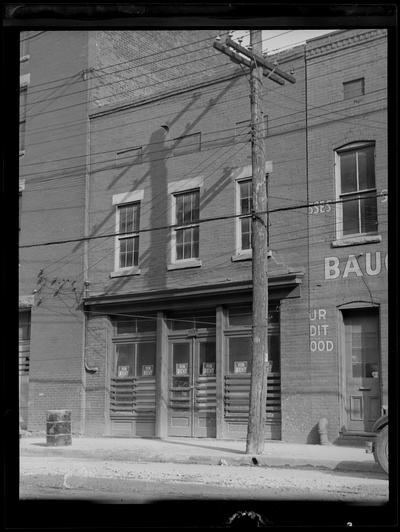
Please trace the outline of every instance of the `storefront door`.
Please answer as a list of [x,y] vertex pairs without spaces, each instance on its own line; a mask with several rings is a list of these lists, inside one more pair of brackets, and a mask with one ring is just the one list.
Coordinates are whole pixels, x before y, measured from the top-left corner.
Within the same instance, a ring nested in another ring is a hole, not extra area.
[[215,338],[205,337],[204,338],[176,339],[170,341],[169,350],[169,407],[168,418],[169,428],[168,432],[169,436],[205,437],[215,437],[216,433],[216,363]]
[[380,415],[380,352],[378,326],[379,325],[378,312],[374,309],[370,310],[360,309],[358,310],[343,311],[345,333],[346,379],[346,396],[347,430],[352,431],[371,431],[374,422]]

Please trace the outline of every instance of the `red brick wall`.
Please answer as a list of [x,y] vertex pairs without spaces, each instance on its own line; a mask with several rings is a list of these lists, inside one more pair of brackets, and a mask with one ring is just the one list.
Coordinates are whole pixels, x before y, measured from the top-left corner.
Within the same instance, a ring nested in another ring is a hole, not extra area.
[[[29,60],[21,64],[21,74],[30,73],[28,93],[25,154],[20,159],[20,177],[25,180],[22,201],[20,244],[24,245],[83,237],[84,225],[84,190],[87,123],[85,118],[87,93],[86,84],[82,77],[82,70],[86,68],[88,56],[87,33],[83,31],[48,31],[29,40]],[[82,354],[82,314],[77,308],[82,294],[83,243],[75,243],[20,249],[20,295],[29,295],[36,289],[36,303],[32,311],[30,370],[29,422],[28,429],[45,431],[45,412],[50,409],[60,408],[72,410],[72,431],[80,432],[81,396],[83,391]]]
[[[90,370],[86,375],[85,435],[104,435],[107,431],[107,423],[109,415],[109,390],[110,376],[109,372],[110,358],[110,341],[112,333],[112,327],[107,317],[88,314],[87,325],[85,356],[87,365]],[[96,371],[91,368],[98,368]]]
[[[385,32],[380,30],[353,30],[323,40],[333,44],[321,49],[318,41],[308,44],[308,96],[309,112],[308,117],[309,179],[310,201],[323,200],[335,200],[335,149],[349,142],[372,140],[376,141],[376,181],[378,193],[387,188],[386,89],[386,45]],[[329,424],[329,435],[332,441],[336,439],[340,430],[339,407],[341,403],[339,371],[340,351],[338,322],[340,317],[338,306],[364,300],[366,307],[372,299],[381,306],[381,353],[383,398],[387,397],[387,271],[383,263],[380,275],[372,276],[365,274],[365,254],[380,252],[383,259],[387,252],[387,198],[378,198],[378,231],[382,238],[382,242],[334,248],[336,214],[334,205],[325,208],[326,212],[309,214],[310,232],[310,309],[326,309],[326,319],[319,322],[328,325],[327,335],[320,338],[334,342],[332,351],[318,351],[311,353],[313,417],[317,422],[320,417],[327,417]],[[343,82],[365,76],[365,95],[349,100],[343,100]],[[339,257],[341,275],[336,279],[324,279],[324,257]],[[364,276],[360,277],[351,272],[345,280],[342,274],[349,254],[357,255],[364,254],[357,259]]]

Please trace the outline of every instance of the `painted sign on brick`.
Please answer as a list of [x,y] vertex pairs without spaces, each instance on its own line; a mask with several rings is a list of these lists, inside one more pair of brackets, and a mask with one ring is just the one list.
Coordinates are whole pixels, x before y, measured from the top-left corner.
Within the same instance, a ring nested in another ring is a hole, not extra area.
[[373,253],[369,252],[358,255],[349,255],[346,260],[341,263],[338,257],[325,257],[325,280],[341,278],[355,277],[361,277],[365,275],[372,276],[379,275],[384,269],[388,270],[388,254],[387,256],[378,251]]
[[310,313],[310,348],[311,352],[331,352],[334,348],[334,344],[332,340],[328,338],[329,334],[329,325],[326,321],[326,309],[319,309],[312,309]]

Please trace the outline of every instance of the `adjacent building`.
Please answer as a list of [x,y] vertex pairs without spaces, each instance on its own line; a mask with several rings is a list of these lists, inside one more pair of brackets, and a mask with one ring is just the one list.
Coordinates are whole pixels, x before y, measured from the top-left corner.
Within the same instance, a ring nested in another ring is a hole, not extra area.
[[[73,429],[78,434],[156,437],[180,436],[236,439],[246,437],[250,382],[252,305],[251,240],[252,199],[249,83],[245,72],[212,47],[216,31],[107,31],[47,32],[25,36],[30,46],[21,65],[21,178],[21,349],[21,415],[29,430],[43,430],[46,409],[66,408],[72,411]],[[279,86],[264,78],[264,123],[269,199],[269,370],[265,439],[318,443],[318,420],[327,418],[330,441],[366,435],[387,401],[387,266],[387,83],[387,38],[384,29],[336,31],[274,56],[283,70],[293,70],[297,83]],[[42,57],[50,48],[52,52],[43,64]]]

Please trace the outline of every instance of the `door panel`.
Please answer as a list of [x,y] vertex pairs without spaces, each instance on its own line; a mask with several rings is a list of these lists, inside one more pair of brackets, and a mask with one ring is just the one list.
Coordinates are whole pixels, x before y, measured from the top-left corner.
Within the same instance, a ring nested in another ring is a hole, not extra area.
[[192,432],[192,418],[191,414],[192,398],[192,381],[191,377],[192,371],[192,349],[191,342],[185,341],[177,341],[170,344],[170,356],[169,379],[170,383],[169,392],[169,436],[191,436]]
[[194,426],[193,437],[216,437],[216,348],[215,339],[201,339],[195,342],[196,362],[194,395],[195,393],[194,412]]
[[378,313],[374,310],[362,310],[344,311],[346,373],[346,395],[347,429],[351,431],[370,431],[374,422],[380,415],[380,353],[378,321]]
[[185,340],[174,340],[170,341],[169,390],[169,404],[168,415],[169,427],[168,432],[169,436],[208,437],[216,437],[216,380],[215,371],[216,367],[215,344],[215,339],[202,338],[204,339],[193,338]]

